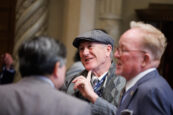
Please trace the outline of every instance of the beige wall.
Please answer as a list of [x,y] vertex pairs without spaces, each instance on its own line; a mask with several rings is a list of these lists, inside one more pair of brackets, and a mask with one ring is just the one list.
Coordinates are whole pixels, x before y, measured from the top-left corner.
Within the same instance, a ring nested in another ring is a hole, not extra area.
[[63,42],[64,42],[67,48],[67,67],[68,67],[73,63],[73,59],[74,53],[76,49],[72,46],[72,42],[73,40],[77,35],[79,31],[78,32],[79,28],[79,24],[80,4],[80,0],[66,0],[65,5],[64,15],[63,30],[63,34],[62,39],[63,37]]
[[62,30],[63,26],[62,21],[63,23],[63,19],[64,11],[63,13],[64,4],[63,0],[50,0],[49,3],[49,14],[48,19],[49,17],[48,22],[48,35],[57,39],[62,39],[62,32],[63,32]]
[[83,33],[90,30],[95,28],[95,11],[96,1],[94,0],[81,0],[80,9],[80,20],[79,29],[79,33]]
[[78,35],[79,31],[79,27],[80,11],[80,0],[50,0],[49,11],[49,23],[48,34],[53,37],[59,40],[65,44],[67,48],[67,67],[68,67],[73,63],[73,59],[74,53],[76,49],[72,46],[72,42],[74,38]]
[[122,0],[97,0],[96,7],[96,28],[100,28],[106,30],[109,35],[111,35],[115,42],[115,45],[119,39],[120,32],[121,28],[120,30],[120,25],[122,18]]

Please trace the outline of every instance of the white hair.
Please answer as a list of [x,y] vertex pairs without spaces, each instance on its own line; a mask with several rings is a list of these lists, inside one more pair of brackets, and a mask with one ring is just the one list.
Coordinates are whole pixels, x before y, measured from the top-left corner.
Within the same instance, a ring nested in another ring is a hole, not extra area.
[[161,59],[161,55],[162,56],[164,51],[167,44],[166,42],[166,38],[165,36],[160,30],[149,24],[145,24],[142,22],[137,22],[133,21],[130,23],[130,27],[133,28],[137,28],[142,31],[143,35],[142,33],[144,39],[143,40],[143,47],[148,50],[152,53],[154,59],[159,60]]

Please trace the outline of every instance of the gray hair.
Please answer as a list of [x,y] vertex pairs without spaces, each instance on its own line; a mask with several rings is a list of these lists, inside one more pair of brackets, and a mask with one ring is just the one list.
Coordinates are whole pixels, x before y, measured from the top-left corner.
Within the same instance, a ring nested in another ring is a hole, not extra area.
[[18,54],[19,58],[20,67],[20,71],[22,75],[22,77],[26,76],[35,75],[42,75],[49,74],[53,73],[53,72],[56,62],[59,62],[61,66],[65,64],[66,56],[66,49],[64,45],[58,41],[56,41],[52,38],[47,37],[43,36],[40,36],[23,42],[19,48]]
[[153,56],[154,59],[159,60],[161,59],[161,55],[162,56],[164,51],[167,44],[166,42],[166,38],[165,36],[160,30],[149,24],[145,24],[141,22],[137,22],[133,21],[130,23],[130,27],[132,28],[136,28],[140,29],[143,33],[143,45],[144,49],[149,50]]

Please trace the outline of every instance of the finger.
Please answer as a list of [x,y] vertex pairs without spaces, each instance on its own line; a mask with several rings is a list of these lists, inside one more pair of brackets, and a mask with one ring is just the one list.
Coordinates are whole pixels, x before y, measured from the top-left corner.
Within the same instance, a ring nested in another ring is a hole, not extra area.
[[81,75],[81,76],[76,77],[72,82],[73,83],[74,83],[79,80],[84,78],[85,77]]
[[71,82],[74,83],[78,80],[76,79],[75,79]]
[[87,78],[88,81],[92,80],[91,79],[91,71],[92,73],[91,69],[88,73]]
[[74,85],[74,89],[84,88],[84,81],[82,80],[77,80]]

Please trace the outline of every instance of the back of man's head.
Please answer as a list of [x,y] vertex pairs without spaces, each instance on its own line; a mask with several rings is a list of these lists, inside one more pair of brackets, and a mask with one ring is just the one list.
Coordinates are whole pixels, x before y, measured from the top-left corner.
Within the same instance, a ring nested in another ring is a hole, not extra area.
[[48,37],[42,36],[38,37],[36,37],[34,38],[23,42],[19,48],[18,54],[19,58],[19,63],[20,63],[19,67],[22,77],[34,75],[48,75],[52,73],[53,73],[54,68],[57,61],[60,62],[60,66],[63,66],[61,65],[65,64],[66,54],[66,49],[64,45],[58,41],[56,41],[53,39]]

